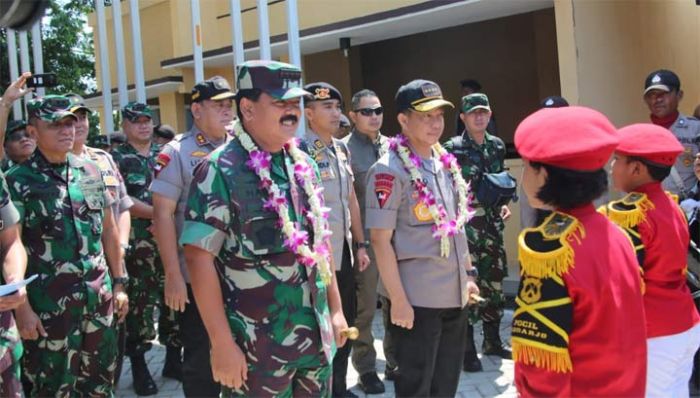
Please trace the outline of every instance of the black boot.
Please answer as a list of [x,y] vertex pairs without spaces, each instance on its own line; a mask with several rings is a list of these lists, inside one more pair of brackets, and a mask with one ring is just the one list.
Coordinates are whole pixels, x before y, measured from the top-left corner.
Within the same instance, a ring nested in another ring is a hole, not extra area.
[[484,339],[482,347],[482,353],[485,355],[492,355],[501,357],[503,359],[512,359],[512,350],[502,343],[499,333],[499,329],[500,321],[495,321],[493,322],[483,322]]
[[167,347],[165,362],[161,376],[177,380],[182,382],[182,351],[181,347]]
[[483,370],[482,365],[477,355],[476,349],[474,341],[474,330],[473,325],[469,324],[467,328],[467,341],[466,345],[464,358],[463,363],[463,370],[467,372],[479,372]]
[[133,388],[137,395],[142,396],[148,396],[158,394],[158,389],[152,377],[145,361],[144,354],[143,353],[130,356],[132,370],[133,384]]

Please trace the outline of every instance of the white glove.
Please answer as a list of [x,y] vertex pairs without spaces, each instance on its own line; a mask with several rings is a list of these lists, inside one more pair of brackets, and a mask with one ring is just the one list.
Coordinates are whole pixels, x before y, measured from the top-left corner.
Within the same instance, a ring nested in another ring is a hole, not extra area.
[[700,201],[688,198],[684,200],[680,203],[680,207],[683,209],[688,219],[696,209],[700,208]]

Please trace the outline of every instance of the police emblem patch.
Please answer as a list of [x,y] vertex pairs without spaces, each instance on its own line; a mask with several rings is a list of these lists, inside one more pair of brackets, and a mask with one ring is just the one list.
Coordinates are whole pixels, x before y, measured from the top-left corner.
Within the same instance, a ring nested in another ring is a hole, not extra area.
[[156,177],[160,171],[167,166],[171,159],[170,156],[164,153],[160,153],[157,158],[156,160],[156,164],[154,168],[155,174]]
[[330,90],[327,88],[316,88],[315,91],[315,99],[322,100],[329,99],[331,98],[330,94]]
[[377,198],[380,208],[383,208],[390,196],[393,190],[393,181],[395,178],[393,175],[385,173],[380,173],[375,176],[375,194]]

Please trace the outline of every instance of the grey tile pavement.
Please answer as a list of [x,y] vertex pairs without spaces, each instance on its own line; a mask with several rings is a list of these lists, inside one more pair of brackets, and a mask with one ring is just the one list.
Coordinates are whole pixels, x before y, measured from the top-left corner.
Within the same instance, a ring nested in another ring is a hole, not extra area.
[[[513,397],[517,396],[513,381],[514,366],[512,361],[490,356],[480,356],[485,371],[478,373],[461,373],[457,396],[470,398]],[[154,341],[152,349],[147,353],[146,358],[159,390],[158,397],[167,398],[177,398],[184,397],[180,383],[174,380],[161,377],[166,348]],[[378,310],[373,325],[373,330],[375,338],[374,344],[378,355],[377,365],[380,377],[383,378],[385,360],[382,349],[382,342],[384,331],[381,322],[381,314]],[[121,378],[116,395],[118,397],[136,397],[132,387],[131,367],[128,359],[125,359]],[[351,390],[361,397],[394,397],[394,391],[393,381],[385,381],[386,394],[366,396],[357,386],[358,374],[350,364],[347,379],[348,386],[353,386]],[[507,310],[503,319],[501,327],[501,335],[505,338],[510,335],[510,326],[512,318],[512,311]],[[482,339],[480,325],[476,325],[476,347],[480,347]]]

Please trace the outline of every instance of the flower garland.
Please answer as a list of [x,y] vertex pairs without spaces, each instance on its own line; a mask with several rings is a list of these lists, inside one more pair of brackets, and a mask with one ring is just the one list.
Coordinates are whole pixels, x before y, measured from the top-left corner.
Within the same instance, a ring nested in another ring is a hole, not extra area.
[[328,238],[331,234],[327,220],[330,209],[324,206],[323,202],[322,187],[314,187],[313,178],[314,171],[307,161],[306,156],[297,146],[296,139],[291,140],[283,147],[291,155],[294,167],[293,171],[297,181],[301,184],[308,199],[310,209],[306,211],[305,215],[313,227],[313,246],[308,246],[309,234],[301,229],[298,222],[294,222],[290,219],[288,203],[285,193],[274,183],[270,175],[271,165],[271,154],[258,148],[248,133],[244,131],[240,123],[236,121],[233,126],[233,133],[250,156],[245,165],[255,172],[260,179],[260,187],[266,190],[269,196],[264,202],[264,209],[276,212],[279,217],[281,229],[285,237],[284,246],[296,254],[299,262],[308,267],[317,266],[321,277],[324,284],[329,285],[332,277],[329,260],[330,254]]
[[390,149],[396,152],[410,176],[413,187],[418,193],[419,199],[427,208],[435,223],[432,229],[434,239],[440,239],[441,257],[448,257],[450,249],[449,238],[460,232],[466,222],[470,220],[475,213],[470,206],[468,193],[471,186],[464,179],[455,157],[449,153],[438,143],[434,144],[432,148],[436,153],[444,167],[449,170],[452,176],[453,185],[458,195],[458,211],[456,219],[448,220],[445,208],[437,202],[435,195],[431,192],[418,169],[422,164],[422,159],[408,147],[408,140],[406,136],[399,134],[390,141]]

